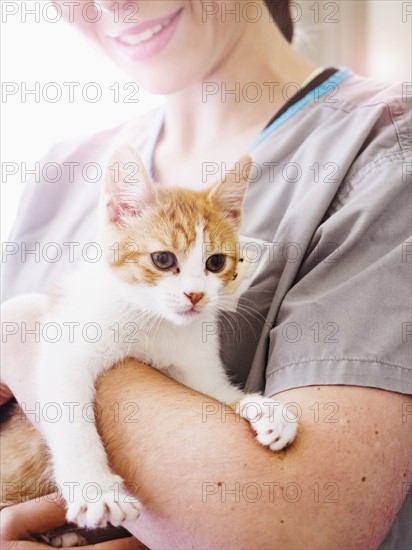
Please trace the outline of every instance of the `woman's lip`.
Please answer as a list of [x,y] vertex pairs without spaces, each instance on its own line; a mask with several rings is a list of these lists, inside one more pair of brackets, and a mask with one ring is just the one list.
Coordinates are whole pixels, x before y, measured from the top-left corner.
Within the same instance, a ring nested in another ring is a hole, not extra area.
[[116,35],[110,35],[110,38],[120,39],[124,36],[136,34],[140,34],[146,30],[157,26],[158,25],[163,25],[167,21],[174,18],[183,8],[181,7],[174,12],[166,16],[154,19],[149,20],[138,24],[133,27],[127,29]]
[[134,44],[127,43],[121,38],[133,34],[141,34],[151,28],[155,27],[160,24],[158,19],[146,22],[134,27],[126,32],[119,35],[112,39],[116,45],[126,57],[135,61],[143,61],[156,55],[165,48],[171,40],[179,23],[183,8],[183,6],[171,15],[161,18],[160,21],[167,22],[170,18],[170,22],[150,38]]

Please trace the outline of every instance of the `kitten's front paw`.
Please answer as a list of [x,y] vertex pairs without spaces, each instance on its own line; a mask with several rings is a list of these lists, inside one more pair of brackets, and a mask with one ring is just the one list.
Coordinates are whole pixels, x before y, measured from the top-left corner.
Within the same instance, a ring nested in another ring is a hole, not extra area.
[[284,404],[260,395],[248,395],[238,403],[237,411],[241,416],[249,421],[256,434],[256,438],[261,444],[270,448],[271,450],[276,451],[283,449],[292,443],[295,438],[297,430],[297,419],[290,411],[286,410]]
[[87,545],[87,541],[84,537],[80,535],[75,532],[68,532],[60,534],[44,541],[48,542],[52,546],[56,548],[67,548],[78,547]]
[[[113,476],[111,482],[103,484],[104,488],[97,497],[92,500],[84,497],[85,490],[79,490],[80,498],[74,498],[72,502],[66,499],[67,505],[67,520],[75,523],[80,527],[95,528],[104,527],[109,523],[114,526],[118,526],[125,521],[133,521],[139,517],[141,504],[138,500],[120,489],[123,481],[119,476]],[[87,483],[83,485],[86,487]]]

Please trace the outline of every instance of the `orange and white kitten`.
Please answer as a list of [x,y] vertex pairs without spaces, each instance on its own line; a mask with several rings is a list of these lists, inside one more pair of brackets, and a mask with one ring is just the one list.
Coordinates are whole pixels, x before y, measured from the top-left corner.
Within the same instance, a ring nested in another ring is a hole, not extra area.
[[[146,173],[141,160],[131,148],[121,148],[109,164],[119,166],[119,172],[107,170],[100,206],[102,219],[102,244],[106,254],[104,260],[80,268],[65,282],[42,322],[78,326],[80,331],[62,331],[62,337],[56,342],[42,342],[37,369],[38,394],[41,407],[52,402],[61,404],[62,409],[72,412],[56,422],[45,422],[43,428],[52,458],[55,480],[67,502],[67,519],[83,527],[100,527],[109,522],[115,526],[138,517],[140,504],[124,492],[121,478],[110,470],[105,452],[94,423],[83,413],[93,401],[97,376],[128,355],[144,361],[182,383],[227,404],[237,403],[238,413],[250,421],[260,443],[274,450],[282,449],[294,439],[297,425],[290,413],[284,415],[283,407],[274,406],[268,415],[268,403],[279,404],[257,394],[247,395],[229,381],[220,358],[218,331],[209,331],[206,340],[203,333],[209,323],[217,323],[219,298],[236,275],[239,258],[238,231],[241,220],[241,211],[252,159],[246,156],[240,160],[240,171],[228,175],[219,183],[201,191],[178,188],[163,188],[154,184]],[[135,167],[135,177],[130,176],[130,165]],[[81,330],[88,325],[87,333]]]

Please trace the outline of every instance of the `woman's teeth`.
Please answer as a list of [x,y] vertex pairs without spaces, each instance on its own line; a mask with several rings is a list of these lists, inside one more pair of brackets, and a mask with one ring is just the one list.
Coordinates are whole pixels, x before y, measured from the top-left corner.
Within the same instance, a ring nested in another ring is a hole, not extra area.
[[136,45],[142,42],[150,40],[153,36],[157,34],[165,27],[171,22],[171,18],[163,23],[157,25],[142,32],[138,34],[131,34],[120,37],[120,40],[124,43],[128,45]]

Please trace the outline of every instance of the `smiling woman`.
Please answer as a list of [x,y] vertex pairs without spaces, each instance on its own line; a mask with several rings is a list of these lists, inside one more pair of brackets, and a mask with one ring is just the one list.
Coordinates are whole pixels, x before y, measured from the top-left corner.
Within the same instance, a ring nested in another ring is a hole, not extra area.
[[[107,58],[101,55],[91,41],[82,41],[79,35],[73,32],[76,16],[79,24],[85,23],[84,32],[90,32],[105,13],[118,26],[121,20],[128,29],[141,23],[139,4],[135,2],[124,3],[108,0],[85,3],[79,12],[75,11],[76,3],[25,1],[4,3],[2,36],[3,50],[13,52],[13,56],[2,55],[3,94],[2,127],[7,139],[2,140],[3,178],[1,193],[1,230],[2,242],[8,239],[25,183],[34,176],[39,182],[44,167],[38,162],[51,145],[70,136],[85,135],[119,124],[133,116],[144,114],[163,102],[162,98],[148,93]],[[411,63],[407,5],[399,0],[346,1],[306,3],[294,2],[291,12],[286,9],[286,0],[267,1],[273,18],[289,41],[295,28],[294,47],[320,65],[335,63],[355,69],[358,73],[407,82],[411,80],[410,69]],[[232,15],[228,4],[226,8],[226,19],[247,16],[252,20],[258,16],[257,2],[237,2]],[[397,54],[392,54],[380,39],[383,24],[388,43],[399,44]],[[204,19],[218,9],[218,2],[204,2]],[[24,133],[15,132],[16,119],[29,121]]]
[[[320,66],[290,46],[292,15],[281,21],[287,2],[263,2],[176,0],[104,2],[85,3],[55,2],[68,24],[79,30],[139,87],[165,96],[163,105],[137,118],[133,107],[126,123],[54,145],[27,187],[4,256],[5,329],[2,399],[6,402],[12,393],[27,412],[40,410],[35,426],[45,435],[53,457],[53,475],[65,497],[69,518],[89,526],[128,521],[127,529],[151,548],[348,548],[392,550],[411,546],[411,408],[412,376],[408,331],[411,266],[408,262],[410,190],[404,174],[411,157],[411,101],[401,85],[364,78],[336,65]],[[47,461],[33,458],[26,444],[40,450],[40,437],[32,430],[20,447],[27,473]],[[17,454],[1,453],[11,475],[1,487],[20,487]],[[11,441],[21,441],[21,426],[5,427]],[[316,3],[310,5],[314,19],[332,16]],[[73,416],[50,417],[50,409],[64,411],[68,403]],[[17,523],[22,509],[10,507],[6,515]],[[222,405],[241,399],[237,414]],[[63,80],[77,90],[69,74]],[[89,92],[102,84],[89,82]],[[83,251],[102,251],[95,257]]]

